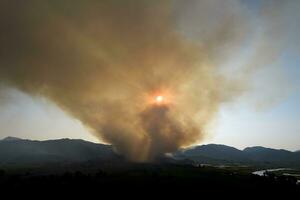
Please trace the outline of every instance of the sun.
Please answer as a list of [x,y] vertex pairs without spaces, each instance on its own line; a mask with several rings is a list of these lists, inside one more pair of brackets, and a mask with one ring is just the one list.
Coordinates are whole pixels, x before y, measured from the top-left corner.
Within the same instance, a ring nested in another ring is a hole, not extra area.
[[146,93],[145,98],[147,105],[156,106],[161,106],[166,107],[164,106],[169,106],[173,105],[174,100],[173,93],[166,89],[162,90],[163,89],[158,90],[158,89],[155,91],[151,91],[153,92]]
[[155,101],[158,103],[162,103],[164,99],[164,97],[160,95],[158,95],[157,97],[156,95]]

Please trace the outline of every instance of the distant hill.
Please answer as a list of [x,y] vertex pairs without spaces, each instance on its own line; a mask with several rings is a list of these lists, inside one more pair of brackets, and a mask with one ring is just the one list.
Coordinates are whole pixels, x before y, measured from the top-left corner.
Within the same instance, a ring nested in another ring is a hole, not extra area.
[[174,158],[179,159],[188,159],[198,163],[217,164],[230,164],[265,165],[275,166],[292,167],[300,167],[300,152],[293,152],[281,149],[274,149],[262,147],[248,147],[243,150],[239,150],[230,146],[214,144],[210,144],[208,145],[204,145],[198,146],[188,149],[184,149],[179,151],[174,154]]
[[21,138],[13,137],[9,136],[1,140],[0,141],[12,141],[23,140]]
[[278,162],[285,161],[285,162],[289,161],[289,162],[294,160],[297,159],[297,156],[295,152],[293,152],[281,149],[274,149],[262,147],[247,147],[249,148],[245,148],[243,152],[254,161],[267,162]]
[[7,137],[0,141],[0,165],[26,164],[43,163],[67,163],[84,162],[98,160],[110,160],[119,158],[114,152],[111,145],[97,144],[81,140],[61,139],[57,140],[39,141],[25,140],[18,138],[11,137]]
[[[126,164],[124,158],[115,153],[111,145],[98,144],[82,140],[68,139],[64,139],[41,141],[26,140],[14,137],[8,137],[0,140],[0,166],[38,166],[38,164],[44,164],[54,163],[62,165],[69,164],[97,163],[96,166],[106,164],[110,167],[113,166]],[[172,157],[162,157],[157,159],[158,162],[163,163],[167,162],[168,163],[172,162],[208,164],[227,165],[235,164],[280,167],[295,167],[300,168],[300,152],[295,152],[279,149],[273,149],[262,147],[250,147],[240,150],[230,146],[215,144],[210,144],[206,145],[201,145],[175,152]]]
[[224,163],[233,162],[238,162],[242,161],[247,160],[247,158],[242,151],[230,146],[214,144],[211,144],[207,145],[203,145],[179,151],[180,152],[175,153],[175,157],[185,158],[186,159],[190,159],[197,162],[204,162],[213,163],[226,162]]

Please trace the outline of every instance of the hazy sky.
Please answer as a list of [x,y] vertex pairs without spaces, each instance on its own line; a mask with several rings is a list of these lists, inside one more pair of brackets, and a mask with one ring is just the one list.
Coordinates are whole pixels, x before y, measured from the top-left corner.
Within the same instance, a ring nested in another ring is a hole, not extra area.
[[[261,17],[264,13],[260,13],[262,8],[260,1],[243,0],[236,3],[246,10],[251,24],[251,32],[245,42],[239,44],[237,51],[223,64],[227,70],[228,76],[237,76],[232,70],[253,61],[255,59],[261,60],[258,55],[264,57],[264,49],[256,54],[258,43],[267,41],[276,47],[277,42],[281,43],[284,39],[284,45],[280,45],[280,51],[276,52],[277,56],[274,61],[260,62],[259,65],[263,65],[250,78],[252,83],[248,90],[232,102],[222,104],[217,116],[208,127],[209,133],[202,143],[219,143],[241,148],[249,146],[263,146],[277,148],[283,148],[291,150],[300,150],[300,71],[299,42],[298,33],[300,33],[300,15],[298,11],[300,4],[297,0],[285,1],[281,4],[276,1],[267,1],[276,14],[271,16],[272,28],[276,29],[277,23],[281,25],[280,32],[286,37],[278,37],[271,31],[261,31],[264,27]],[[100,141],[90,133],[88,129],[83,126],[80,121],[75,119],[66,113],[48,99],[37,96],[32,96],[13,88],[4,88],[0,93],[0,137],[12,136],[39,140],[63,138],[79,138],[95,142]],[[180,31],[192,40],[198,40],[194,36],[197,25],[189,23],[189,17],[197,17],[201,8],[197,8],[197,2],[188,0],[179,2],[179,10],[183,3],[188,5],[184,6],[185,11],[178,26]],[[270,50],[272,46],[265,49]],[[214,2],[214,6],[219,4]]]

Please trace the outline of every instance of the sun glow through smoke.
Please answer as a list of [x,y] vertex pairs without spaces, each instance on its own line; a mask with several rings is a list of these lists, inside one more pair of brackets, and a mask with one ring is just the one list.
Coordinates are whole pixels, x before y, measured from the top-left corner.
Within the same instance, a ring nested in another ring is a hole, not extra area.
[[155,99],[157,103],[162,103],[164,99],[164,97],[160,95],[158,97],[157,95]]
[[170,105],[174,103],[174,96],[170,89],[164,88],[159,88],[161,89],[157,89],[154,91],[150,92],[146,94],[146,100],[148,103],[147,107],[148,106],[172,106]]

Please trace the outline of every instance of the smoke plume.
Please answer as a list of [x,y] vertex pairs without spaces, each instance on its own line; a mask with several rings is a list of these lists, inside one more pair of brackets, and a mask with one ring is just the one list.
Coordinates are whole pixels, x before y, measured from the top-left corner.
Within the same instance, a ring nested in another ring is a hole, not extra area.
[[[201,16],[190,16],[185,11],[186,1],[107,0],[97,1],[63,1],[59,0],[43,1],[5,1],[0,2],[0,81],[7,86],[17,88],[32,95],[41,95],[52,101],[71,116],[79,120],[96,136],[103,141],[112,144],[117,152],[132,160],[141,161],[152,160],[165,153],[172,152],[181,147],[190,145],[201,140],[205,134],[205,128],[214,117],[221,104],[231,100],[242,92],[244,84],[234,78],[224,77],[220,72],[220,63],[226,59],[239,43],[245,39],[246,32],[250,31],[243,13],[230,1],[226,4],[214,1],[202,1]],[[218,14],[217,21],[208,16],[212,10]],[[155,102],[158,95],[164,96],[163,102]],[[200,22],[201,27],[197,27],[192,21]],[[220,10],[215,10],[217,2]],[[197,30],[189,31],[189,27]]]

